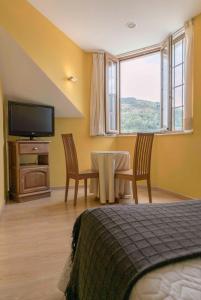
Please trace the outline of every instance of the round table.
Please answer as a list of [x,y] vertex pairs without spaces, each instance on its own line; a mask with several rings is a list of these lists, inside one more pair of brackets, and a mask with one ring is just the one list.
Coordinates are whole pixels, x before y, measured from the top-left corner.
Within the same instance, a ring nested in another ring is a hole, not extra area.
[[115,198],[119,198],[119,194],[124,195],[131,195],[131,185],[129,181],[116,179],[114,183],[114,175],[116,170],[128,170],[130,167],[130,155],[128,151],[92,151],[91,154],[91,168],[99,172],[99,182],[95,179],[91,179],[90,191],[100,198],[100,203],[105,204],[106,202],[113,203],[115,202]]

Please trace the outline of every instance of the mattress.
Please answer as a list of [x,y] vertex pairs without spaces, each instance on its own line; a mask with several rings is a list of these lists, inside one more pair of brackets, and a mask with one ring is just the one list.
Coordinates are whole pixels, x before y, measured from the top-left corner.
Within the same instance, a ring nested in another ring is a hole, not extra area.
[[177,263],[168,265],[164,267],[160,268],[148,273],[139,280],[136,284],[132,290],[129,300],[201,300],[201,258],[197,258],[195,259],[190,259]]
[[[148,273],[141,278],[135,285],[132,290],[130,295],[129,300],[201,300],[201,258],[195,258],[193,259],[189,259],[162,267]],[[59,289],[63,292],[65,291],[69,277],[70,272],[69,261],[66,264],[58,285]]]

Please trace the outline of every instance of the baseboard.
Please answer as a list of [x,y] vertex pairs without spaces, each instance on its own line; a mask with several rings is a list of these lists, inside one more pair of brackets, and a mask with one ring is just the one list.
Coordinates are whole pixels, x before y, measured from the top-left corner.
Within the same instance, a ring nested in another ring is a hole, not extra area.
[[[65,190],[65,186],[60,186],[58,187],[50,187],[51,190]],[[70,184],[69,189],[74,189],[74,187],[75,186],[71,185]],[[84,186],[85,185],[81,184],[78,186],[84,188]]]
[[[170,190],[155,186],[153,186],[152,188],[153,192],[154,190],[157,191],[161,191],[166,193],[172,196],[174,196],[181,199],[186,200],[194,200],[196,199],[190,196],[188,196],[178,193],[174,192]],[[147,188],[147,186],[143,184],[142,184],[139,186],[145,189]]]
[[[155,186],[153,186],[152,189],[154,191],[161,191],[166,193],[172,196],[174,196],[181,199],[186,200],[190,200],[188,199],[195,200],[195,198],[178,193],[174,192],[170,190]],[[63,187],[51,187],[52,190],[64,190],[65,188],[65,186],[61,186]],[[147,188],[146,184],[141,184],[137,187],[140,187],[144,189],[148,189]],[[70,188],[68,189],[74,189],[74,186],[72,185],[68,187]],[[78,186],[84,188],[84,185],[80,185]]]

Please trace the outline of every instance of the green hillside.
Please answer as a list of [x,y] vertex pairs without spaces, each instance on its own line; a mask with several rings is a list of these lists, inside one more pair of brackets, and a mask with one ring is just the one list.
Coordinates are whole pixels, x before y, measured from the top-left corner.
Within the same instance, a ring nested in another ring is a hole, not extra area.
[[120,99],[121,109],[121,131],[122,133],[127,132],[127,133],[131,132],[148,131],[159,130],[160,128],[160,104],[159,102],[155,102],[144,100],[140,100],[133,98],[129,97],[131,98],[122,98]]

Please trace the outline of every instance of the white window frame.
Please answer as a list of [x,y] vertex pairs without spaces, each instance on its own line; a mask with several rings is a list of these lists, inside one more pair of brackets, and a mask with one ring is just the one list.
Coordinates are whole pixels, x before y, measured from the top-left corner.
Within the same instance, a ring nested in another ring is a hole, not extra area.
[[[106,134],[118,134],[119,132],[119,62],[118,58],[108,53],[105,53],[105,122]],[[115,129],[112,129],[110,125],[110,109],[109,94],[109,90],[108,81],[109,83],[108,67],[110,62],[115,63],[116,65],[116,120]]]
[[[173,35],[171,42],[172,50],[178,42],[182,41],[182,61],[179,65],[175,65],[175,55],[174,58],[174,66],[172,62],[171,67],[171,71],[170,73],[172,77],[171,76],[172,83],[175,78],[175,70],[180,64],[182,67],[182,82],[180,85],[176,86],[174,81],[174,85],[172,84],[170,94],[171,92],[171,101],[172,99],[171,108],[172,108],[171,115],[172,119],[171,120],[171,130],[176,132],[180,131],[184,131],[184,118],[182,118],[182,129],[180,130],[175,129],[175,123],[173,127],[173,120],[175,120],[175,106],[173,105],[173,101],[175,101],[175,92],[176,88],[181,87],[182,87],[182,106],[181,104],[182,110],[182,117],[184,114],[184,88],[185,84],[184,79],[184,74],[185,60],[184,62],[185,55],[184,50],[185,52],[185,36],[184,32],[180,32],[180,34],[177,34]],[[171,62],[173,59],[173,55],[172,53]],[[174,56],[175,54],[175,49],[174,51]],[[174,72],[174,77],[173,74],[173,70]],[[173,113],[173,109],[174,111],[174,116]]]
[[[172,41],[172,36],[169,36],[161,45],[161,127],[162,131],[171,131],[172,118],[171,114],[172,108],[171,110],[172,97],[170,92],[172,89],[172,79],[171,75],[172,65],[171,66],[172,60],[172,53],[171,49]],[[164,59],[163,55],[166,50],[167,64],[168,65],[167,70],[168,74],[166,74],[167,82],[166,81],[167,91],[166,98],[165,100],[164,94],[164,85],[165,87],[164,80]],[[165,123],[164,122],[164,111],[165,101],[167,102],[167,111],[166,109],[167,119]]]
[[[120,96],[120,63],[121,61],[130,59],[150,54],[155,53],[160,51],[161,55],[161,109],[161,130],[156,131],[160,133],[173,132],[184,132],[184,125],[181,130],[174,130],[172,123],[172,117],[173,113],[172,104],[173,99],[172,78],[172,48],[174,44],[185,37],[184,27],[174,34],[169,36],[165,41],[159,44],[148,47],[135,51],[125,54],[120,55],[116,57],[108,53],[105,54],[105,122],[106,134],[118,134],[129,135],[137,133],[135,132],[129,133],[121,132],[121,119]],[[116,129],[114,130],[110,128],[109,119],[109,105],[108,80],[108,63],[111,61],[117,63],[117,72],[116,76],[117,80],[116,89]],[[167,115],[167,126],[164,126],[163,114],[164,102],[165,101],[163,91],[164,86],[163,81],[163,52],[166,46],[167,50],[168,64],[167,76],[168,80],[167,84],[168,88],[166,101],[168,102]]]

